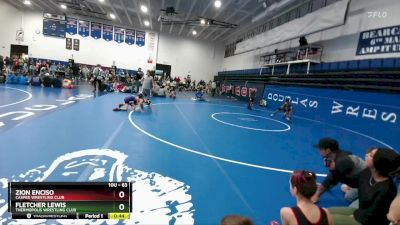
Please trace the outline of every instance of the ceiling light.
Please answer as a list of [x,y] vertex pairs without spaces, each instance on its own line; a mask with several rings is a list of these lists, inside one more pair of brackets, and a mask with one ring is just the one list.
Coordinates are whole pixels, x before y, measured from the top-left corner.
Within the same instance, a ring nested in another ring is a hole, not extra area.
[[67,6],[65,4],[61,4],[60,7],[63,9],[67,9]]
[[201,19],[200,22],[203,26],[206,22],[205,19]]
[[31,5],[31,2],[29,0],[25,0],[23,3],[26,5]]
[[217,8],[220,8],[222,4],[223,3],[219,0],[217,0],[214,2],[214,6]]
[[147,6],[143,5],[142,4],[140,8],[143,13],[147,13],[148,11],[148,10]]
[[111,19],[115,19],[116,17],[113,13],[109,13],[111,14],[109,15]]
[[149,26],[150,24],[151,23],[147,20],[144,20],[144,24],[145,26]]
[[97,0],[102,3],[105,1],[103,0]]
[[197,35],[197,31],[195,30],[193,30],[192,33],[194,36]]

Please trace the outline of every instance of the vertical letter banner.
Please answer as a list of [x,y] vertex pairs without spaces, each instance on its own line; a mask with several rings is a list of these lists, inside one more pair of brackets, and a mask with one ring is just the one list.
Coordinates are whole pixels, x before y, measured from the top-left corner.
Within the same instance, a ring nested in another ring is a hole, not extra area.
[[77,19],[71,18],[67,18],[66,32],[71,35],[73,35],[77,34]]
[[79,23],[78,33],[83,37],[85,37],[89,36],[89,26],[90,22],[88,21],[84,21],[80,20]]
[[107,41],[109,41],[113,40],[113,26],[109,25],[103,24],[103,39]]
[[136,46],[137,44],[140,48],[141,47],[145,45],[145,37],[146,33],[142,31],[136,31]]
[[91,22],[91,37],[93,37],[95,39],[100,39],[101,37],[102,28],[102,24],[98,23]]
[[135,31],[133,30],[128,30],[127,28],[125,38],[125,42],[129,45],[133,45],[135,42]]
[[116,27],[114,27],[114,39],[117,43],[121,43],[124,42],[124,36],[125,32],[124,28]]

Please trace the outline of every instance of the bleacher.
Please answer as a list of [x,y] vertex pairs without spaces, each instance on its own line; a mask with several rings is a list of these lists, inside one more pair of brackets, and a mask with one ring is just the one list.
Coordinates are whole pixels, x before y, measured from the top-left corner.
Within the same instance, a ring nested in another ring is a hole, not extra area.
[[289,76],[286,73],[287,66],[276,67],[273,76],[271,68],[260,68],[219,72],[215,79],[221,81],[247,81],[262,82],[270,84],[288,85],[311,86],[359,89],[382,90],[400,92],[400,58],[381,58],[377,59],[369,59],[345,61],[329,62],[310,65],[310,74],[306,74],[306,65],[292,65]]

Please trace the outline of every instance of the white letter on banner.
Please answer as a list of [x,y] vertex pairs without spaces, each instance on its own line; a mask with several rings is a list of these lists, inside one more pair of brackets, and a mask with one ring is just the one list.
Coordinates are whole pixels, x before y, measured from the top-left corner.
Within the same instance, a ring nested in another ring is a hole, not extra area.
[[376,120],[377,115],[377,111],[376,109],[370,110],[366,108],[364,108],[362,116],[362,118],[370,118]]
[[273,95],[273,100],[276,101],[278,100],[278,95],[276,94]]
[[307,105],[308,99],[303,99],[305,100],[300,101],[303,106],[307,108]]
[[318,101],[310,101],[309,103],[309,107],[316,108],[318,108]]
[[286,96],[280,95],[279,96],[279,101],[282,102],[284,101],[285,97]]
[[272,93],[268,93],[268,99],[271,100],[272,100]]
[[36,108],[25,107],[24,109],[26,110],[37,111],[46,111],[51,110],[57,108],[57,106],[53,105],[35,105],[31,106]]
[[381,119],[386,122],[387,121],[392,122],[390,123],[395,123],[397,118],[397,115],[395,113],[391,113],[383,112],[381,116]]
[[299,97],[298,99],[297,97],[295,102],[292,98],[292,104],[298,104],[299,102]]
[[343,110],[340,108],[344,108],[342,107],[344,106],[339,103],[335,101],[333,101],[333,104],[331,114],[341,113]]
[[360,106],[358,106],[355,108],[354,108],[351,106],[349,106],[346,111],[346,115],[352,115],[358,117],[359,112],[358,112],[360,108]]

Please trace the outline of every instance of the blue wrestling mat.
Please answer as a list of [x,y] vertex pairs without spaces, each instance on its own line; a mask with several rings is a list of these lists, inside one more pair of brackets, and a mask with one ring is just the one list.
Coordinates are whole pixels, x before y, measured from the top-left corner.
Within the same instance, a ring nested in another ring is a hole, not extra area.
[[[133,212],[129,220],[121,221],[86,220],[72,222],[76,224],[216,224],[227,214],[239,214],[249,216],[258,224],[266,224],[272,220],[279,220],[280,207],[293,205],[295,200],[290,194],[288,181],[292,170],[307,169],[317,172],[321,182],[326,171],[318,151],[312,147],[322,137],[328,136],[338,139],[341,147],[363,157],[366,149],[372,146],[387,146],[400,149],[398,114],[400,110],[400,100],[398,95],[326,90],[321,94],[318,89],[265,87],[264,97],[269,103],[267,108],[247,109],[247,103],[224,98],[215,98],[206,97],[208,101],[192,101],[193,93],[182,93],[174,100],[167,98],[153,98],[151,107],[145,106],[144,112],[115,112],[111,111],[129,94],[114,93],[98,96],[94,95],[89,87],[73,90],[8,85],[0,87],[0,139],[1,147],[0,180],[0,224],[71,224],[72,221],[61,220],[13,221],[7,211],[7,183],[11,181],[131,181],[133,186]],[[290,96],[294,107],[294,117],[290,123],[277,114],[274,118],[269,116],[281,103],[282,97]],[[321,197],[320,206],[347,205],[337,188]]]

